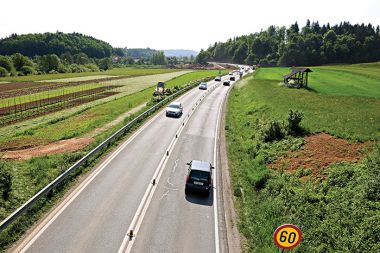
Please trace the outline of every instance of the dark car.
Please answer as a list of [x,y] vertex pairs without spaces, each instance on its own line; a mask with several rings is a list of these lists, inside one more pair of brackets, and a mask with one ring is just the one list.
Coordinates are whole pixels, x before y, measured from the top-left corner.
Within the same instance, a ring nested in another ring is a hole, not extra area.
[[214,80],[217,81],[221,81],[221,77],[220,76],[216,76]]
[[231,76],[230,79],[230,81],[235,81],[235,76]]
[[208,194],[212,191],[213,188],[212,171],[214,168],[209,162],[196,160],[192,160],[192,161],[186,164],[190,167],[188,167],[188,171],[186,181],[185,189],[185,193],[186,195],[189,191],[202,192]]
[[230,81],[229,80],[225,80],[223,83],[224,86],[230,86]]

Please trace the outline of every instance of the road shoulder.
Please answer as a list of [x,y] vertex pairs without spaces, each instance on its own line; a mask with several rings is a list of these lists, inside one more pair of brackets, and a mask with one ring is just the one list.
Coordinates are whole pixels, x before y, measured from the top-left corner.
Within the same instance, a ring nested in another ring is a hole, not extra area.
[[234,206],[234,202],[232,192],[230,173],[228,163],[226,136],[225,128],[226,122],[227,107],[229,91],[224,102],[222,110],[222,117],[220,129],[220,145],[219,149],[220,159],[220,166],[222,174],[222,190],[224,210],[224,217],[226,229],[227,245],[229,253],[237,253],[241,252],[241,243],[242,239],[239,233],[237,225],[237,215]]

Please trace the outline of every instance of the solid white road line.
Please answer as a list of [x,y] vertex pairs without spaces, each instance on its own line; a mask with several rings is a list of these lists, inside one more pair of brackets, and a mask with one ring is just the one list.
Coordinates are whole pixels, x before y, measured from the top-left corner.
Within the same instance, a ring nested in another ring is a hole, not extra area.
[[160,112],[156,115],[138,130],[124,143],[113,153],[94,171],[92,175],[85,179],[75,191],[68,196],[67,200],[57,207],[54,215],[38,232],[27,244],[20,249],[14,251],[25,252],[40,236],[57,218],[76,198],[91,182],[95,179],[98,174],[102,172],[107,165],[122,151],[126,148],[127,145],[131,142],[146,128],[158,117],[161,116],[162,112]]
[[[144,130],[155,120],[162,115],[163,108],[158,113],[147,122],[128,138],[128,140],[124,143],[107,158],[97,169],[93,171],[91,175],[84,180],[78,187],[77,190],[73,191],[52,213],[52,215],[47,216],[47,220],[42,222],[44,223],[34,231],[28,236],[26,240],[17,247],[14,252],[18,252],[23,253],[27,251],[30,247],[41,235],[58,217],[76,198],[96,177],[100,173],[101,173],[108,164],[121,152]],[[182,96],[184,96],[188,93],[186,93]],[[28,238],[33,237],[30,239]]]
[[[136,235],[140,229],[141,225],[150,203],[151,203],[154,193],[157,187],[150,183],[149,184],[135,214],[127,232],[117,253],[130,253],[132,249],[134,242],[134,237],[130,238],[129,231],[132,230],[134,235]],[[170,155],[167,155],[167,151],[170,154],[178,140],[180,135],[189,121],[191,117],[194,113],[195,109],[199,107],[200,103],[197,101],[195,105],[187,116],[174,136],[159,164],[150,182],[155,180],[156,184],[158,183],[166,165],[169,159]],[[221,83],[213,85],[211,92],[215,90]],[[201,101],[207,96],[202,96],[199,101]],[[211,93],[209,89],[208,94]]]

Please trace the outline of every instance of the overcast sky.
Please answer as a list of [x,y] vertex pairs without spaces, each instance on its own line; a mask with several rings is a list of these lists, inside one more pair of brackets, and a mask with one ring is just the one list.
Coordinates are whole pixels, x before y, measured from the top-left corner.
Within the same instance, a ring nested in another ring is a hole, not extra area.
[[156,49],[192,49],[198,51],[217,41],[224,41],[232,37],[257,32],[271,25],[282,26],[288,26],[296,21],[303,27],[307,19],[314,21],[318,20],[321,24],[329,22],[335,24],[341,21],[349,21],[353,23],[371,23],[376,26],[380,23],[380,0],[320,0],[316,1],[300,0],[277,1],[271,0],[180,0],[67,0],[56,1],[51,0],[10,0],[1,2],[0,27],[0,39],[14,33],[21,34],[51,32],[59,31],[64,32],[79,32],[106,41],[115,47],[142,48],[148,47]]

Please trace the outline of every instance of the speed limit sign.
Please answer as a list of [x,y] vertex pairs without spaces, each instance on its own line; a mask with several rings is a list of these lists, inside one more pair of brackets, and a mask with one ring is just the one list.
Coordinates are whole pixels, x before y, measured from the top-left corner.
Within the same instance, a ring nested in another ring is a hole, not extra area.
[[302,239],[302,233],[300,229],[296,226],[292,224],[285,224],[280,226],[275,230],[273,237],[276,245],[276,246],[284,250],[287,250],[292,249],[298,245],[299,245]]

